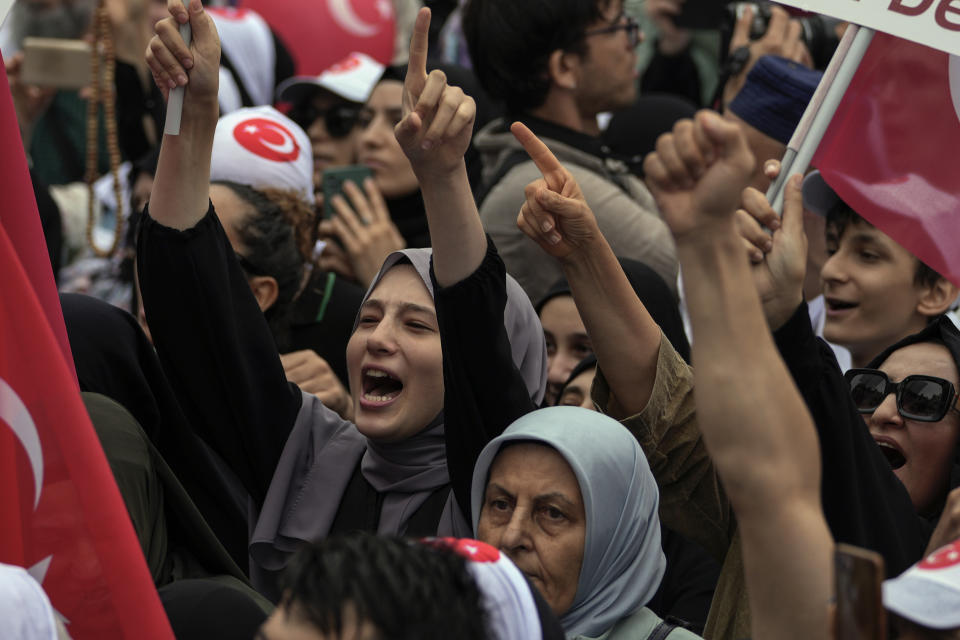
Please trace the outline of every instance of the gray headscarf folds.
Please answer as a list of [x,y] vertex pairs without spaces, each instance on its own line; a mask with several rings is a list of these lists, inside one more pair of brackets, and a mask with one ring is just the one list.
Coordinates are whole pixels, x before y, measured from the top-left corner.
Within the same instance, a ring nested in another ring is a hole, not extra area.
[[616,421],[599,413],[576,407],[552,407],[533,412],[519,419],[485,447],[475,467],[471,494],[475,531],[478,524],[491,466],[501,448],[510,442],[534,442],[550,446],[562,455],[576,475],[585,506],[586,530],[583,559],[577,591],[572,606],[559,620],[568,636],[599,636],[646,604],[658,589],[665,570],[665,558],[661,548],[657,487],[643,452],[629,431]]
[[[278,571],[301,544],[325,537],[329,532],[340,505],[340,500],[359,462],[365,479],[378,491],[385,494],[377,534],[402,535],[409,519],[435,490],[449,483],[446,460],[442,412],[418,434],[402,442],[386,444],[368,440],[353,425],[322,405],[314,395],[303,394],[304,401],[279,462],[251,538],[251,555],[258,566]],[[510,339],[514,362],[521,372],[532,398],[539,403],[542,399],[546,381],[546,356],[542,330],[532,305],[517,283],[507,276],[508,301],[504,312],[504,322]],[[433,298],[430,264],[432,253],[430,249],[410,249],[390,254],[367,292],[365,302],[387,271],[400,263],[411,263]],[[441,517],[438,535],[461,535],[469,530],[451,493]]]

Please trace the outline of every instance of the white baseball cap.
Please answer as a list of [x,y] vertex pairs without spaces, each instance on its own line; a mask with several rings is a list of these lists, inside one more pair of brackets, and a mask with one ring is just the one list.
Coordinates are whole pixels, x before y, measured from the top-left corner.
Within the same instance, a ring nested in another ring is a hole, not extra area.
[[883,582],[883,603],[888,610],[908,620],[925,627],[938,630],[960,628],[960,539],[931,554],[899,576]]
[[216,127],[211,162],[211,181],[228,180],[258,188],[292,189],[300,192],[308,203],[313,204],[313,159],[310,139],[301,127],[272,107],[262,106],[240,109],[220,118]]
[[384,72],[385,66],[364,53],[354,52],[344,59],[336,63],[317,76],[296,76],[288,79],[281,83],[277,90],[278,99],[283,102],[296,102],[308,92],[318,87],[329,91],[349,101],[362,104],[366,102],[370,94]]

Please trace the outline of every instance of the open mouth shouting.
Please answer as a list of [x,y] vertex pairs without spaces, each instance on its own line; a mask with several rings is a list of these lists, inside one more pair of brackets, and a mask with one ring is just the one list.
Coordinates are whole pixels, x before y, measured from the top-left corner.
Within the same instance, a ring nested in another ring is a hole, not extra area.
[[368,366],[362,369],[362,386],[361,405],[366,408],[380,408],[389,406],[401,395],[404,386],[402,381],[393,373],[381,368]]
[[881,451],[887,459],[893,470],[898,470],[906,464],[907,459],[899,445],[890,438],[879,436],[875,440]]

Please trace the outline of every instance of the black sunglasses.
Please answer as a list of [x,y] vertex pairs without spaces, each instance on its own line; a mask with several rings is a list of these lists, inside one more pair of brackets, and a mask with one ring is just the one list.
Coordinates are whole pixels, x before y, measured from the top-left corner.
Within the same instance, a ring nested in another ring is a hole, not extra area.
[[898,413],[906,419],[924,422],[936,422],[943,419],[947,412],[952,409],[957,394],[953,384],[949,381],[938,377],[922,375],[910,375],[898,383],[893,383],[883,371],[871,369],[850,369],[845,374],[845,378],[850,386],[851,394],[859,413],[873,413],[890,393],[895,393]]
[[286,115],[307,132],[316,119],[323,118],[325,127],[329,135],[334,138],[344,138],[357,126],[360,106],[344,105],[339,105],[324,109],[318,108],[308,101],[294,106]]
[[629,45],[632,49],[639,44],[640,38],[640,31],[638,22],[630,16],[622,16],[617,19],[615,23],[609,26],[586,30],[584,36],[596,35],[616,32],[624,29],[627,33]]

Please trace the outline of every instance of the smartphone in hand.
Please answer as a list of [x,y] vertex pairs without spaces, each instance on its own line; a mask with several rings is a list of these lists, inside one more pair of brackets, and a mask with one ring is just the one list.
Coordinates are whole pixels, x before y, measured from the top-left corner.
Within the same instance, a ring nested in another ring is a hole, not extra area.
[[886,612],[883,606],[882,589],[884,574],[884,565],[882,557],[877,553],[847,544],[837,544],[835,552],[836,608],[836,640],[886,640],[887,634]]
[[363,181],[374,174],[369,167],[362,165],[350,165],[350,166],[327,168],[322,175],[322,190],[324,198],[324,208],[323,215],[324,219],[330,219],[336,214],[332,202],[334,195],[342,195],[349,203],[349,197],[344,194],[343,187],[345,182],[352,181],[363,191]]

